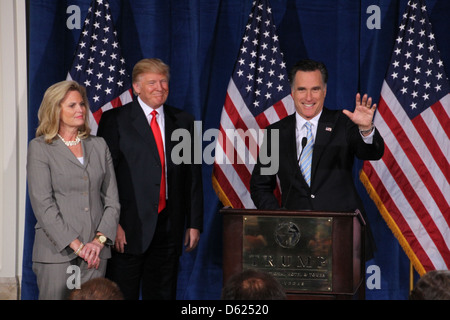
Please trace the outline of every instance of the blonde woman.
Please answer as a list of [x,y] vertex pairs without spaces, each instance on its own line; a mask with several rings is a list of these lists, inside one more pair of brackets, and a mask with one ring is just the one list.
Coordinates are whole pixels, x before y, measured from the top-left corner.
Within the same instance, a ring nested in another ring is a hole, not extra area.
[[39,291],[39,299],[51,300],[67,299],[70,290],[92,278],[105,276],[107,258],[111,255],[109,246],[114,243],[120,210],[116,180],[110,152],[103,138],[90,135],[88,112],[89,108],[85,88],[73,81],[62,81],[51,86],[45,93],[38,113],[39,125],[34,139],[29,144],[27,159],[27,178],[30,201],[37,220],[35,228],[35,238],[33,250],[33,270],[36,274]]

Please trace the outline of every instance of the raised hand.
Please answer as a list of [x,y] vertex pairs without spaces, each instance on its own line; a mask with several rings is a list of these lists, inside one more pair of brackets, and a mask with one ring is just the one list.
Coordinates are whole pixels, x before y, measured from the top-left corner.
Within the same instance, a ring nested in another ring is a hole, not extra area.
[[347,110],[343,110],[343,113],[349,117],[351,121],[358,125],[361,131],[366,131],[371,129],[374,115],[376,108],[376,104],[372,104],[372,98],[367,96],[365,93],[361,100],[361,96],[358,92],[356,96],[356,100],[355,111],[351,112]]

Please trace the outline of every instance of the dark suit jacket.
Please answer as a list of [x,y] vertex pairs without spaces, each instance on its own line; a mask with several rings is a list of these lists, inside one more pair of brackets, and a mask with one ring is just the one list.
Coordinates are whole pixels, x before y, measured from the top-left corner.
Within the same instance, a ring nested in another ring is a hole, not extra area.
[[[115,167],[121,207],[120,223],[125,232],[127,242],[125,253],[138,254],[143,253],[151,243],[155,230],[158,214],[158,207],[161,172],[161,165],[155,140],[145,114],[136,100],[123,106],[108,111],[103,114],[99,124],[98,135],[104,137],[110,149]],[[184,227],[202,230],[203,218],[203,199],[201,166],[192,162],[175,165],[171,157],[172,149],[180,142],[171,140],[172,132],[177,129],[186,129],[191,135],[192,148],[194,136],[194,118],[187,113],[178,109],[164,105],[165,125],[165,143],[167,170],[168,198],[166,209],[174,235],[179,246],[178,251],[181,255]]]
[[384,141],[376,129],[372,144],[366,144],[361,137],[357,126],[340,110],[331,110],[324,108],[318,124],[313,152],[311,178],[311,184],[309,188],[302,175],[297,160],[297,151],[295,134],[296,124],[295,113],[269,126],[263,148],[268,148],[270,156],[271,145],[266,142],[270,140],[271,130],[279,129],[279,169],[276,175],[260,175],[261,164],[259,160],[255,166],[251,180],[251,197],[258,209],[276,209],[280,207],[273,193],[276,186],[276,176],[279,178],[282,194],[282,207],[294,210],[349,211],[357,209],[363,211],[362,204],[355,187],[352,174],[354,157],[364,160],[377,160],[381,158],[384,152]]

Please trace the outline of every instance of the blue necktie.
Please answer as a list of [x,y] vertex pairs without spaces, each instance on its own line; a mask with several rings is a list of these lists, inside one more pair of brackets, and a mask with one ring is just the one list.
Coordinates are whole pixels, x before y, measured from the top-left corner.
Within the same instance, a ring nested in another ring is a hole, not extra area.
[[313,150],[314,140],[312,133],[311,123],[306,121],[305,125],[307,130],[307,143],[302,152],[300,160],[300,168],[305,180],[310,187],[311,177],[311,170],[312,154]]

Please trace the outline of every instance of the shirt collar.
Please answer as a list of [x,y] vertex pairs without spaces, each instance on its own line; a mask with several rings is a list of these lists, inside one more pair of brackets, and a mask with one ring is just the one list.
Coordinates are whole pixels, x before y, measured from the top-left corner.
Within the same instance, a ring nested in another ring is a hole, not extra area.
[[313,118],[309,120],[307,120],[302,117],[296,111],[296,125],[298,130],[302,130],[303,127],[306,122],[310,122],[313,126],[313,128],[317,128],[318,126],[319,119],[323,110],[321,110],[319,114],[318,114]]
[[156,109],[154,109],[149,106],[139,97],[138,96],[138,101],[142,109],[147,117],[148,117],[153,110],[155,110],[157,111],[159,115],[164,115],[164,105],[163,105]]

